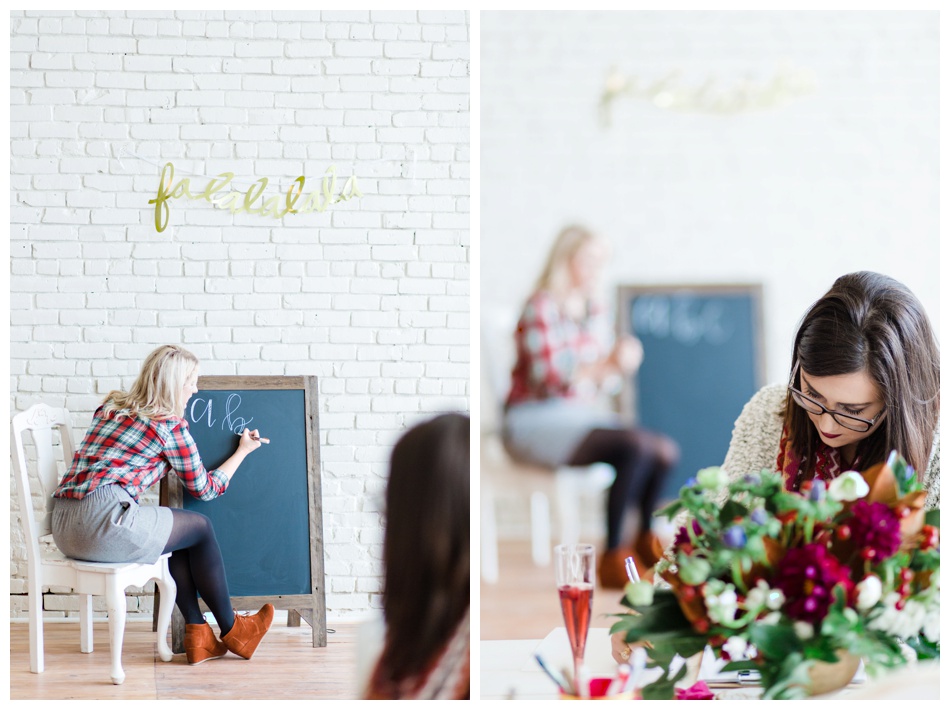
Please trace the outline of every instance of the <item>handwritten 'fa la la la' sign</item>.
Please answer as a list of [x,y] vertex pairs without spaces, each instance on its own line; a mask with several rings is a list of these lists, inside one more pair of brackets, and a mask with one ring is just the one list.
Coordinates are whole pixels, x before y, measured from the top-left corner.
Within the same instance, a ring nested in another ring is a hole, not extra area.
[[[183,178],[176,183],[174,179],[174,165],[169,161],[163,167],[156,196],[147,203],[153,205],[156,231],[161,232],[167,227],[170,213],[169,200],[184,198],[191,200],[202,199],[221,209],[228,209],[233,213],[245,212],[279,219],[288,214],[303,214],[315,211],[322,212],[333,204],[362,196],[354,176],[348,177],[341,191],[337,192],[337,180],[335,167],[330,166],[322,178],[320,189],[310,193],[298,207],[298,203],[303,195],[306,178],[302,175],[294,180],[286,194],[271,196],[265,200],[262,195],[268,184],[268,178],[259,178],[244,193],[227,189],[235,175],[230,172],[224,172],[209,180],[202,192],[191,192],[190,178]],[[254,205],[260,200],[259,206]]]

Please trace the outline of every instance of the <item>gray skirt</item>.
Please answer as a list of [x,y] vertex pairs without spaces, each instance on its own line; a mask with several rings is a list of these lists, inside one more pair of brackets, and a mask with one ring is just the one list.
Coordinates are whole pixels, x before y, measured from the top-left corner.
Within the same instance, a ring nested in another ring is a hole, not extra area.
[[618,415],[587,404],[566,399],[553,398],[548,400],[525,402],[511,407],[505,412],[503,438],[506,449],[515,459],[554,468],[566,465],[580,444],[594,428],[621,428],[622,424]]
[[152,563],[159,559],[172,530],[173,514],[169,508],[156,506],[140,506],[119,484],[101,485],[80,500],[65,498],[55,498],[52,519],[52,534],[57,547],[66,557],[96,562],[129,562]]

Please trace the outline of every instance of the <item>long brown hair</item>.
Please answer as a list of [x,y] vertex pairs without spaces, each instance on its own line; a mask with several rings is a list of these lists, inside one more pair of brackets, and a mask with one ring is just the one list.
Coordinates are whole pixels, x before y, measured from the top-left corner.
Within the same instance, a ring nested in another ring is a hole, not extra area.
[[[877,273],[864,271],[845,275],[836,280],[830,290],[811,307],[802,320],[795,338],[792,352],[793,386],[800,387],[800,370],[819,377],[865,372],[877,386],[884,401],[886,416],[876,431],[858,443],[857,451],[862,469],[884,460],[891,450],[897,450],[914,468],[920,478],[925,473],[939,416],[939,350],[929,321],[921,303],[907,287],[894,279]],[[793,448],[800,457],[807,476],[813,475],[819,437],[806,412],[789,398],[785,410],[785,427]],[[800,362],[798,373],[793,368]]]
[[398,697],[413,690],[424,678],[422,674],[445,646],[469,608],[470,594],[470,510],[469,417],[453,413],[440,415],[409,430],[397,443],[392,453],[385,514],[383,611],[386,624],[384,647],[375,673],[374,684],[390,687],[389,697]]

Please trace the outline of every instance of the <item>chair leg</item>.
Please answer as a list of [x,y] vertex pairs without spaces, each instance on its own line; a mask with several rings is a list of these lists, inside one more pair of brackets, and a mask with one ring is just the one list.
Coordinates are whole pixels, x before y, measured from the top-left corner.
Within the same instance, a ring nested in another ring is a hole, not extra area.
[[34,580],[36,575],[32,575],[28,583],[29,615],[30,669],[32,673],[42,673],[44,669],[43,605],[43,596],[40,582]]
[[159,658],[167,663],[173,659],[173,653],[168,641],[168,634],[175,602],[177,586],[169,571],[167,557],[163,557],[161,561],[162,569],[162,576],[156,580],[160,593],[160,599],[157,622],[157,639]]
[[86,653],[92,653],[94,649],[93,644],[93,621],[92,617],[93,607],[93,599],[92,595],[82,594],[80,597],[80,642],[81,652]]
[[551,559],[551,524],[549,499],[545,494],[539,491],[534,491],[531,495],[530,505],[531,509],[531,530],[532,558],[536,566],[547,566]]
[[574,544],[578,542],[580,537],[580,529],[579,498],[576,483],[577,472],[568,467],[562,467],[555,472],[555,482],[558,512],[561,524],[561,544]]
[[497,526],[494,506],[495,502],[491,490],[483,493],[481,504],[481,523],[480,527],[481,547],[481,576],[484,581],[491,584],[497,583],[499,578],[498,545]]
[[121,660],[122,647],[126,620],[126,603],[124,587],[120,588],[118,579],[111,577],[108,582],[106,595],[108,616],[108,623],[110,639],[111,673],[112,682],[117,685],[122,684],[125,678],[125,674],[122,667]]

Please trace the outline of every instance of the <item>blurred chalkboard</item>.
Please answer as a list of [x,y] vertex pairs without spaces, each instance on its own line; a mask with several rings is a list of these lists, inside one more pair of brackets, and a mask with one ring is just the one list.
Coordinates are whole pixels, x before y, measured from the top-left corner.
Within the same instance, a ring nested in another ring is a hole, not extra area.
[[681,454],[679,465],[671,474],[662,494],[664,498],[674,497],[681,485],[701,468],[722,464],[729,446],[733,425],[743,406],[763,384],[765,370],[762,339],[761,285],[701,286],[671,286],[647,287],[622,286],[619,290],[620,333],[635,334],[643,343],[644,359],[638,372],[628,382],[623,395],[623,408],[639,426],[666,433],[679,443]]
[[312,624],[315,646],[326,646],[322,514],[315,377],[199,377],[197,393],[188,401],[185,417],[206,469],[216,468],[235,452],[242,429],[258,429],[261,436],[271,440],[245,457],[224,495],[210,501],[201,501],[190,494],[173,475],[168,477],[169,505],[199,512],[211,519],[223,557],[233,606],[239,610],[256,611],[265,601],[294,612]]

